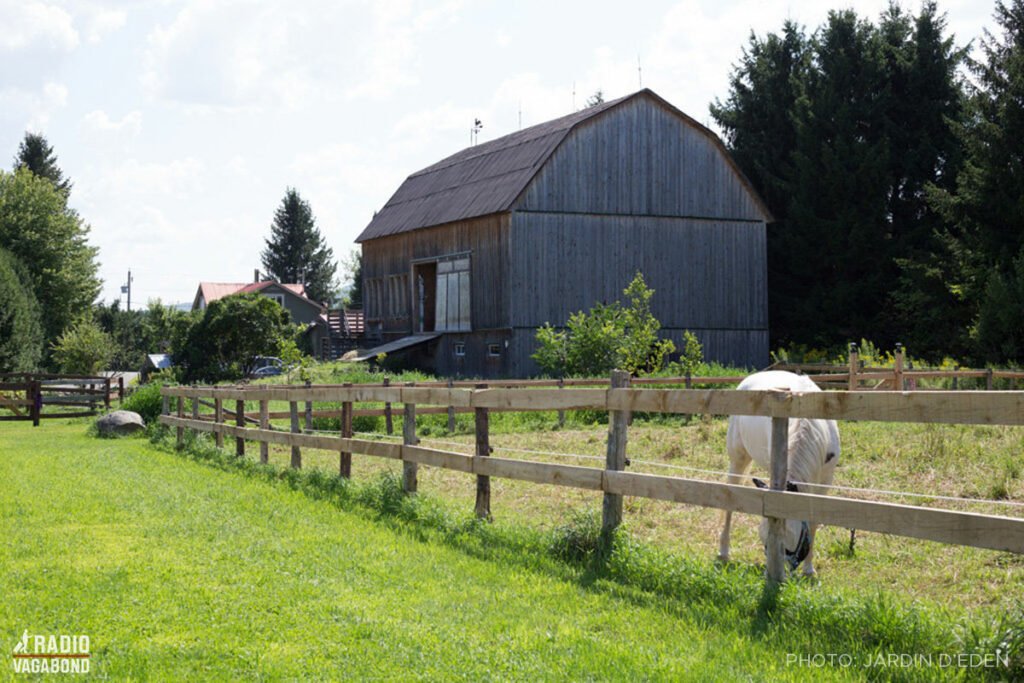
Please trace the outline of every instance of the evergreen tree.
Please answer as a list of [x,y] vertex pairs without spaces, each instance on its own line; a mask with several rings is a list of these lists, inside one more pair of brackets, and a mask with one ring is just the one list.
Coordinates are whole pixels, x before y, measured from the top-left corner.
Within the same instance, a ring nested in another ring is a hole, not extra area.
[[[944,34],[945,22],[932,3],[926,3],[917,17],[908,16],[893,3],[876,26],[850,11],[833,12],[809,40],[799,27],[787,21],[780,35],[753,36],[732,76],[728,99],[712,104],[711,113],[722,128],[732,155],[771,208],[777,221],[768,228],[769,311],[773,344],[802,343],[833,347],[866,336],[885,344],[901,341],[919,349],[915,336],[934,335],[943,327],[913,312],[921,300],[941,301],[947,290],[931,278],[935,270],[929,258],[941,242],[935,231],[942,223],[928,200],[929,187],[951,184],[960,162],[959,145],[950,123],[960,117],[962,87],[955,73],[964,56]],[[947,327],[956,318],[950,305],[935,306]]]
[[363,287],[362,264],[362,252],[358,249],[353,249],[344,264],[351,282],[346,301],[344,303],[345,308],[360,309],[363,307]]
[[794,178],[788,230],[778,233],[770,248],[776,271],[789,275],[773,292],[782,337],[828,347],[869,334],[876,338],[885,328],[879,324],[887,297],[887,226],[886,216],[888,152],[885,125],[885,72],[879,40],[873,26],[850,11],[832,12],[811,43],[815,68],[808,71],[796,111],[797,135]]
[[295,189],[288,188],[280,206],[276,211],[271,229],[271,237],[265,241],[266,246],[261,255],[263,268],[272,277],[282,283],[304,283],[308,298],[320,302],[329,302],[339,289],[335,281],[336,263],[333,259],[333,250],[327,246],[315,223],[309,204],[301,198]]
[[48,179],[66,195],[70,192],[72,184],[69,179],[64,178],[63,173],[57,163],[56,157],[52,147],[43,135],[27,133],[20,144],[18,153],[14,161],[14,169],[26,168],[38,177]]
[[963,297],[975,323],[971,337],[974,360],[991,362],[1024,361],[1021,337],[1024,319],[1020,305],[1006,308],[1006,302],[1017,292],[1024,291],[1024,214],[1024,94],[1024,0],[1014,0],[1009,5],[997,1],[995,16],[1002,33],[998,37],[987,31],[981,43],[983,60],[969,62],[976,85],[967,107],[965,122],[959,129],[966,157],[954,192],[936,188],[932,198],[949,223],[948,250],[959,268],[948,273],[951,289]]

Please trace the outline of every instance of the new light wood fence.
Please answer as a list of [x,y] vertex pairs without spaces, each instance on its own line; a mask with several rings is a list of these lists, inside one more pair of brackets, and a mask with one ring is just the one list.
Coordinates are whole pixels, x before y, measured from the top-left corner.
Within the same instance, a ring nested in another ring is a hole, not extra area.
[[[785,571],[779,520],[798,519],[889,534],[1024,554],[1024,519],[802,493],[781,491],[786,477],[788,420],[797,417],[898,422],[1024,425],[1024,392],[1009,391],[913,392],[813,392],[661,389],[636,388],[625,373],[614,373],[610,388],[485,388],[394,386],[339,386],[163,387],[164,409],[159,422],[175,428],[181,445],[185,428],[235,438],[237,454],[244,454],[246,440],[260,442],[262,461],[267,462],[267,444],[275,443],[291,447],[291,466],[301,468],[303,447],[338,451],[340,475],[348,477],[352,453],[403,462],[403,484],[407,493],[416,491],[419,465],[446,468],[477,476],[476,514],[490,518],[489,476],[604,491],[603,532],[610,533],[622,519],[622,496],[635,496],[742,512],[774,519],[767,563],[770,580],[783,581]],[[629,415],[634,411],[693,414],[756,415],[772,418],[771,490],[752,487],[626,471]],[[596,410],[610,411],[606,467],[597,468],[491,457],[488,412],[496,410]],[[416,416],[424,406],[473,410],[477,424],[475,455],[419,446],[415,430]],[[402,403],[405,418],[402,444],[354,438],[351,423],[355,405],[362,402]],[[344,417],[338,435],[301,433],[299,403],[342,402]],[[289,402],[290,432],[275,430],[270,423],[269,401]],[[222,401],[235,401],[234,425],[223,423]],[[200,400],[214,400],[214,420],[200,418]],[[245,400],[259,403],[259,420],[245,415]],[[192,399],[192,416],[184,417],[184,399]],[[177,399],[176,415],[170,415],[171,399]]]

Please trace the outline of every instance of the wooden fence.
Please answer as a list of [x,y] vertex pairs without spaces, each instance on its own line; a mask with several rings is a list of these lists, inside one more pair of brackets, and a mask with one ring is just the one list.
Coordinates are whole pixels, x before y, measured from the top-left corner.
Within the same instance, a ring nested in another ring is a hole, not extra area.
[[[41,419],[79,417],[96,415],[101,407],[110,409],[112,399],[124,398],[124,386],[123,377],[112,377],[65,374],[17,373],[0,374],[0,409],[5,409],[12,414],[0,416],[0,420],[32,420],[36,427]],[[57,410],[46,410],[46,406],[54,406]]]
[[[338,451],[340,475],[349,477],[352,453],[402,461],[404,491],[416,492],[418,465],[441,467],[477,476],[476,515],[490,518],[490,476],[604,491],[602,531],[609,534],[622,520],[622,496],[629,495],[754,514],[772,519],[767,568],[771,581],[782,581],[785,573],[780,520],[795,519],[961,545],[1024,553],[1024,519],[785,491],[788,419],[800,417],[901,422],[1024,425],[1024,392],[990,391],[934,392],[814,392],[660,389],[640,388],[624,373],[614,373],[609,388],[467,388],[452,386],[338,386],[163,387],[164,407],[160,423],[176,428],[179,445],[183,443],[185,428],[214,434],[220,446],[225,436],[235,438],[237,455],[244,455],[246,440],[259,442],[261,461],[267,462],[270,442],[291,447],[291,467],[302,467],[302,447]],[[771,489],[631,472],[626,471],[629,415],[634,411],[693,414],[756,415],[772,418]],[[605,468],[597,468],[491,457],[488,412],[497,410],[608,410],[610,427]],[[416,419],[425,405],[473,410],[476,422],[476,455],[418,446]],[[354,438],[351,419],[359,402],[403,403],[403,444]],[[301,433],[299,403],[305,403],[308,426],[314,402],[341,402],[343,415],[338,435]],[[270,422],[269,401],[289,402],[290,432],[274,430]],[[213,400],[215,409],[212,421],[199,413],[202,399]],[[234,425],[225,423],[223,401],[235,401]],[[259,402],[259,419],[245,415],[245,401]],[[192,416],[184,416],[185,398],[192,399]],[[177,398],[176,415],[170,415],[170,398]]]

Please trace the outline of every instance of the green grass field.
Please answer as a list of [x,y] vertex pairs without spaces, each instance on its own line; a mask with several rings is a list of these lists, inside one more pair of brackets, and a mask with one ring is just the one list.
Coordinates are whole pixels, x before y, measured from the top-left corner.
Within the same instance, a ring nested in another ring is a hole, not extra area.
[[[624,535],[610,557],[565,557],[565,515],[546,525],[524,509],[564,509],[564,490],[533,486],[530,492],[495,486],[495,525],[473,523],[464,504],[473,483],[463,476],[464,496],[435,471],[422,469],[420,498],[403,500],[382,464],[356,458],[354,483],[328,476],[332,455],[308,451],[309,468],[299,475],[215,452],[205,441],[184,454],[142,438],[103,440],[88,435],[87,421],[53,422],[34,429],[18,422],[0,427],[0,585],[0,628],[10,653],[21,632],[89,634],[94,675],[120,680],[356,679],[499,680],[936,680],[993,675],[995,680],[1021,674],[1020,670],[879,666],[877,656],[990,652],[1019,622],[998,623],[1003,600],[992,599],[985,614],[953,604],[947,611],[930,591],[917,607],[909,597],[828,582],[787,584],[778,594],[766,592],[756,560],[721,569],[712,564],[707,547],[699,555],[659,543],[654,532]],[[816,653],[847,653],[852,666],[796,666],[789,659]],[[1020,589],[1020,565],[1003,567],[1009,587]],[[714,440],[717,426],[694,424],[688,433]],[[0,667],[3,677],[16,678],[7,659]],[[538,502],[552,492],[556,501],[547,508]],[[583,447],[594,434],[578,436]],[[572,532],[587,532],[583,521]]]

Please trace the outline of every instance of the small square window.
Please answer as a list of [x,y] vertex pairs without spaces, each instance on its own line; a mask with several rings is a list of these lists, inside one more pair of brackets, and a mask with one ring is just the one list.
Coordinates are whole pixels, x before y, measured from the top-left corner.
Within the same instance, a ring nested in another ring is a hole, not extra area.
[[467,354],[465,352],[466,350],[464,342],[455,342],[453,345],[453,352],[456,357],[463,357]]
[[489,343],[488,346],[488,356],[497,357],[501,355],[501,345],[498,343]]

